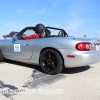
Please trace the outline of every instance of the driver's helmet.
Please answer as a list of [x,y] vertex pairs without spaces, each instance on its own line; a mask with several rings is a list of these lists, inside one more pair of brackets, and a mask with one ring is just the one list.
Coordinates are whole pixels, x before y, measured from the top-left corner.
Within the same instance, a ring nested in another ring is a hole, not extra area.
[[46,27],[42,24],[37,24],[35,27],[35,33],[42,33],[45,28]]

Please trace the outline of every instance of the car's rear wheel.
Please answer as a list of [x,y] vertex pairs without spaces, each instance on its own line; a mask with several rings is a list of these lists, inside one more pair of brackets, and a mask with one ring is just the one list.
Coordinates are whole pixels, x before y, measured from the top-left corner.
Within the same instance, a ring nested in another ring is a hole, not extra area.
[[63,62],[61,57],[59,53],[56,51],[52,49],[47,49],[43,51],[40,57],[40,64],[43,71],[48,74],[56,74],[61,72],[63,68]]
[[1,49],[0,52],[0,62],[4,61],[3,55]]

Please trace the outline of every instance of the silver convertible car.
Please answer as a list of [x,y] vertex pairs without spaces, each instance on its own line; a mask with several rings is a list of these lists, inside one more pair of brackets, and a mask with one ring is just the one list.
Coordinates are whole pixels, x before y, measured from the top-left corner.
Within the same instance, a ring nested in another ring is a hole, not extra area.
[[24,29],[19,32],[19,33],[14,35],[12,38],[8,38],[0,40],[0,61],[4,61],[4,59],[7,59],[20,62],[31,64],[40,65],[43,71],[48,74],[55,74],[59,73],[65,68],[71,68],[85,66],[91,64],[96,63],[100,61],[100,42],[98,39],[94,38],[95,39],[81,38],[77,38],[72,36],[68,36],[64,29],[57,28],[51,27],[45,27],[45,29],[41,32],[40,36],[41,37],[37,39],[23,40],[22,35],[28,35],[35,34],[35,27],[25,27]]

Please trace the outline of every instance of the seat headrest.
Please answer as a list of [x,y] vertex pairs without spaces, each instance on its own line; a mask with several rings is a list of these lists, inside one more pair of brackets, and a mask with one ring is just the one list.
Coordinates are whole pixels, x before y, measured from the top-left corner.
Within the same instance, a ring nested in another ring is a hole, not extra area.
[[63,37],[65,36],[65,33],[61,30],[58,34],[59,38],[60,36]]
[[46,33],[47,32],[43,31],[40,36],[42,38],[46,37]]
[[47,29],[45,30],[46,34],[46,37],[49,37],[51,35],[51,31]]
[[49,37],[51,35],[51,31],[47,29],[46,29],[41,33],[40,37],[42,38],[45,37]]

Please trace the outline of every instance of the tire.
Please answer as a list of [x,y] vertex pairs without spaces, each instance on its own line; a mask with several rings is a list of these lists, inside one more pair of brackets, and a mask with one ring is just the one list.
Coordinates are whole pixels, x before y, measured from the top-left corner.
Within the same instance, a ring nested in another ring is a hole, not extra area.
[[45,73],[50,74],[52,75],[57,74],[61,72],[63,68],[63,62],[61,57],[58,52],[52,49],[47,49],[43,51],[40,57],[40,64],[42,69]]
[[1,49],[0,51],[0,62],[3,62],[4,60],[3,55]]

